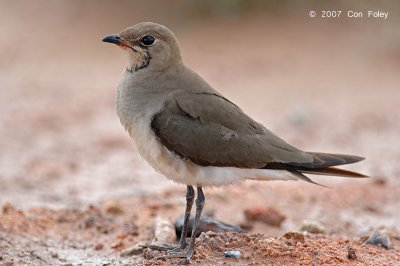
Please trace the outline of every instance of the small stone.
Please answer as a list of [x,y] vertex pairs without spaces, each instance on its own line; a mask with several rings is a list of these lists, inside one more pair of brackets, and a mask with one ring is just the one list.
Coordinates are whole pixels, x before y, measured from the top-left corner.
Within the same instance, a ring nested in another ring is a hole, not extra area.
[[240,251],[225,251],[224,254],[225,257],[236,258],[238,259],[238,257],[239,259],[241,254]]
[[371,244],[383,247],[387,249],[391,248],[392,246],[389,236],[384,232],[376,230],[374,230],[369,237],[364,243]]
[[347,258],[353,260],[357,259],[357,257],[355,249],[354,249],[350,246],[348,246],[347,253]]
[[36,251],[32,250],[30,252],[30,256],[35,259],[42,260],[43,262],[43,259]]
[[116,242],[114,242],[111,246],[111,248],[115,249],[120,247],[123,246],[123,242],[120,240]]
[[117,235],[117,238],[121,239],[125,239],[128,235],[125,233],[121,233]]
[[133,246],[125,249],[122,251],[120,255],[123,257],[124,256],[129,256],[138,255],[142,253],[143,253],[144,247],[144,246],[140,244],[137,244]]
[[323,233],[325,232],[325,228],[320,222],[316,221],[305,220],[304,222],[303,220],[301,227],[300,226],[300,231],[305,231],[311,233]]
[[364,210],[375,213],[379,213],[380,210],[378,209],[380,208],[372,205],[370,205],[369,204],[365,206],[364,209]]
[[14,206],[9,202],[5,202],[2,206],[2,213],[4,214],[8,214],[12,212],[15,212],[16,210]]
[[239,223],[239,227],[241,228],[245,231],[251,231],[253,229],[254,225],[253,223],[247,221],[243,221],[245,222]]
[[124,211],[123,211],[121,207],[117,202],[113,201],[108,201],[110,202],[107,202],[105,207],[108,214],[117,215],[123,214]]
[[104,247],[105,246],[101,243],[99,243],[95,245],[94,249],[98,251],[98,250],[102,250]]
[[272,226],[280,227],[281,223],[286,219],[286,216],[280,212],[280,211],[273,207],[269,207],[265,208],[261,207],[253,207],[244,210],[244,214],[247,220],[250,221],[260,221]]
[[219,234],[219,233],[214,232],[210,231],[206,233],[204,232],[202,232],[199,237],[204,239],[205,238],[214,238],[220,235]]
[[152,210],[159,210],[161,206],[159,203],[152,203],[148,205],[148,208]]
[[159,217],[158,216],[155,220],[154,225],[154,240],[152,241],[152,245],[156,245],[172,243],[175,241],[175,229],[173,225],[169,220]]
[[288,232],[284,234],[283,237],[287,239],[292,240],[296,242],[305,242],[305,238],[303,233],[295,232]]

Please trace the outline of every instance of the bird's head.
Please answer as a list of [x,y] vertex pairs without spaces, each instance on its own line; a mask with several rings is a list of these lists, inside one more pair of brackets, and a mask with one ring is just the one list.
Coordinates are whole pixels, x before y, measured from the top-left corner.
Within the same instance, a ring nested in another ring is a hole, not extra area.
[[143,22],[127,28],[120,33],[121,34],[110,35],[104,38],[103,41],[116,44],[125,51],[128,59],[128,71],[138,71],[146,68],[150,68],[154,70],[162,70],[174,64],[181,64],[182,61],[178,42],[173,32],[164,26],[156,23],[148,22]]

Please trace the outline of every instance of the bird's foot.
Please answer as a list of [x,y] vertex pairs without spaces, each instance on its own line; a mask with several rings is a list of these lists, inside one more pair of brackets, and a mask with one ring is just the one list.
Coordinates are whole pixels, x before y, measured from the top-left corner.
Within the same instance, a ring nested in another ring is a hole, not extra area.
[[177,252],[182,250],[185,249],[185,248],[187,244],[186,242],[182,243],[181,243],[175,246],[176,245],[148,245],[147,247],[153,250],[164,251],[166,251],[168,254],[172,252]]
[[190,261],[191,257],[193,256],[194,250],[194,249],[190,247],[186,250],[177,252],[171,251],[167,253],[169,254],[162,256],[156,257],[156,259],[161,259],[178,258],[184,258],[187,260],[185,261]]

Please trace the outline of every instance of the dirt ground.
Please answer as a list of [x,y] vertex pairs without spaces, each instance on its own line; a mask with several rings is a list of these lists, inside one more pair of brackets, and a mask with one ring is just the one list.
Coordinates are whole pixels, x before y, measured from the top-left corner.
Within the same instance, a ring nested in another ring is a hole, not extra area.
[[[148,7],[135,8],[134,15],[124,12],[124,7],[106,5],[101,0],[94,11],[90,1],[79,4],[38,1],[34,4],[2,1],[0,11],[0,201],[2,208],[0,215],[0,265],[163,265],[184,264],[180,259],[154,259],[162,253],[147,250],[137,255],[122,256],[121,251],[139,243],[150,243],[154,237],[154,222],[160,217],[174,223],[185,208],[185,187],[169,181],[149,167],[136,152],[136,148],[120,125],[114,110],[115,89],[125,65],[125,58],[117,48],[100,42],[104,35],[115,33],[129,25],[146,20],[164,23],[176,32],[186,64],[198,72],[223,94],[244,109],[247,113],[292,144],[305,150],[355,154],[367,157],[365,161],[346,167],[369,175],[369,179],[355,180],[343,178],[315,177],[316,181],[330,187],[326,188],[301,182],[249,182],[218,188],[206,188],[206,212],[224,222],[245,227],[248,233],[208,233],[200,235],[192,264],[200,265],[400,265],[400,140],[400,40],[398,12],[393,11],[389,20],[336,20],[310,19],[304,10],[287,15],[266,13],[200,20],[180,21],[168,18],[159,10],[147,17]],[[271,208],[286,218],[278,227],[246,219],[245,210]],[[390,249],[363,243],[375,228],[386,232],[392,244]],[[316,221],[324,225],[323,233],[285,234],[291,232],[298,232],[304,220]],[[240,258],[224,258],[224,251],[240,250]],[[119,19],[108,19],[112,14]]]

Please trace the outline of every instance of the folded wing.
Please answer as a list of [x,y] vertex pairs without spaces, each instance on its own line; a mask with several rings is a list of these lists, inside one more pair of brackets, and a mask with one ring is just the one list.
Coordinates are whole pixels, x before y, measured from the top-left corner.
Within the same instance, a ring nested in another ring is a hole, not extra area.
[[290,145],[250,118],[238,107],[220,95],[211,93],[192,93],[183,91],[174,93],[167,99],[163,108],[152,119],[151,127],[161,142],[167,149],[183,158],[188,159],[202,166],[231,166],[243,168],[265,168],[271,163],[280,163],[294,165],[309,165],[313,163],[314,157]]

